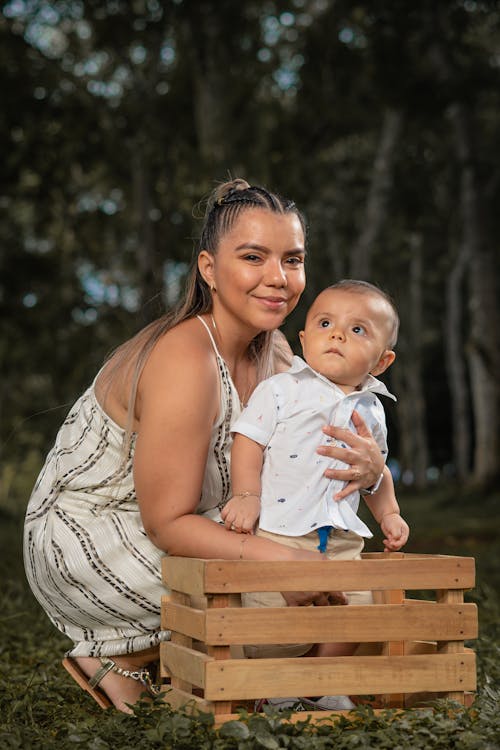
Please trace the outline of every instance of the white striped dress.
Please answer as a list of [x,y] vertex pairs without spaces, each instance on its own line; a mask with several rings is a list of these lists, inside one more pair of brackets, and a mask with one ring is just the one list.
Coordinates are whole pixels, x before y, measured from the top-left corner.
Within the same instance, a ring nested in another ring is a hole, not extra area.
[[[122,442],[124,431],[106,415],[96,398],[94,382],[72,408],[58,434],[35,486],[27,508],[24,537],[24,553],[26,574],[33,593],[56,627],[73,641],[72,656],[111,656],[143,650],[169,638],[169,631],[160,631],[160,600],[166,589],[161,581],[161,559],[164,553],[154,546],[147,536],[141,522],[133,481],[132,468],[135,438],[133,434],[128,456],[123,460]],[[230,479],[229,466],[232,424],[240,413],[239,398],[226,366],[204,321],[199,319],[207,329],[216,353],[220,376],[220,414],[213,428],[202,493],[197,512],[218,521],[220,509],[230,497]]]

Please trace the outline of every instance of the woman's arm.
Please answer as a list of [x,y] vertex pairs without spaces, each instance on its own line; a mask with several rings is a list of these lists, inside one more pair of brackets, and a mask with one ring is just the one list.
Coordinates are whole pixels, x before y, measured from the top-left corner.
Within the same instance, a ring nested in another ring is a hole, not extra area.
[[169,331],[156,345],[146,364],[139,383],[138,398],[139,427],[134,456],[134,481],[143,524],[147,534],[157,547],[173,555],[218,559],[289,560],[321,559],[320,553],[309,553],[292,549],[263,538],[239,534],[195,513],[200,499],[212,427],[219,408],[219,377],[212,347],[198,321],[190,320]]
[[328,425],[323,428],[324,433],[349,446],[348,448],[343,448],[333,445],[322,445],[316,450],[319,454],[334,459],[338,459],[349,465],[349,469],[326,469],[325,476],[330,479],[346,480],[347,484],[335,497],[335,501],[347,497],[350,493],[374,486],[379,479],[384,469],[385,464],[384,459],[376,442],[361,416],[354,410],[352,416],[352,421],[356,429],[356,433],[347,428],[341,428]]
[[198,320],[189,320],[174,328],[159,340],[147,361],[139,382],[138,393],[138,411],[139,425],[134,456],[134,481],[142,519],[146,532],[156,546],[168,552],[173,541],[171,524],[176,519],[193,513],[199,505],[212,427],[219,408],[219,382],[216,361],[209,341]]

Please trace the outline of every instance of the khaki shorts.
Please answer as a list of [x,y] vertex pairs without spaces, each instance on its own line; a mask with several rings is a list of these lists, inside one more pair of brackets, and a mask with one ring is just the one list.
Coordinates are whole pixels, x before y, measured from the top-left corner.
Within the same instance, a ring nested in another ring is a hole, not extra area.
[[[330,533],[326,550],[326,555],[328,559],[343,560],[360,559],[364,544],[364,539],[353,532],[333,529]],[[313,644],[257,644],[259,645],[245,645],[244,650],[246,658],[296,657],[303,655],[309,651]],[[314,531],[306,535],[298,537],[283,536],[258,529],[257,535],[267,538],[290,547],[312,551],[317,551],[319,540],[318,533]],[[253,592],[246,594],[242,594],[242,607],[281,607],[286,606],[285,598],[278,592]],[[345,593],[348,599],[349,604],[368,605],[373,603],[372,593],[368,591],[350,591]]]

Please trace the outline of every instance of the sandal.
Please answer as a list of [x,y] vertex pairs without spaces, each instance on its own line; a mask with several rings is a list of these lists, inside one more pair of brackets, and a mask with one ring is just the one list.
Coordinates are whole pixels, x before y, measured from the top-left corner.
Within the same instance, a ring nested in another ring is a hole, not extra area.
[[102,709],[108,709],[114,705],[107,695],[98,685],[107,674],[112,671],[124,677],[130,678],[140,682],[151,696],[155,696],[159,694],[161,687],[153,683],[150,671],[145,667],[134,671],[120,668],[112,659],[99,657],[102,666],[97,670],[93,676],[89,678],[74,659],[70,657],[66,657],[62,661],[63,666],[82,689],[90,694]]

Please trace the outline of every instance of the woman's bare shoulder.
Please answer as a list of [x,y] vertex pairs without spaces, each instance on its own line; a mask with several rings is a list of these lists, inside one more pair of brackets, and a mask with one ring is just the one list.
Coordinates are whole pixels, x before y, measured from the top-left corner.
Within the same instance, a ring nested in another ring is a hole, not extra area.
[[214,349],[208,334],[200,320],[196,318],[191,318],[178,324],[168,331],[156,342],[144,368],[155,368],[159,366],[178,369],[179,365],[186,366],[206,365],[210,361],[214,361]]
[[194,318],[182,322],[164,334],[156,343],[143,368],[138,385],[137,410],[141,412],[141,404],[147,399],[156,399],[158,394],[165,394],[166,389],[182,398],[182,394],[191,393],[192,398],[202,400],[212,394],[218,378],[215,352],[207,332],[201,322]]
[[[133,429],[137,430],[143,399],[150,393],[155,399],[157,391],[164,391],[166,382],[175,388],[180,381],[187,383],[195,372],[203,371],[207,388],[212,387],[211,371],[216,377],[216,366],[213,346],[203,324],[195,317],[178,324],[161,336],[152,349],[146,360],[138,381],[136,399],[134,412],[135,416]],[[120,426],[125,427],[127,421],[128,405],[134,379],[135,366],[139,350],[133,356],[125,358],[118,353],[112,356],[102,369],[96,380],[95,391],[98,400],[108,415]]]

